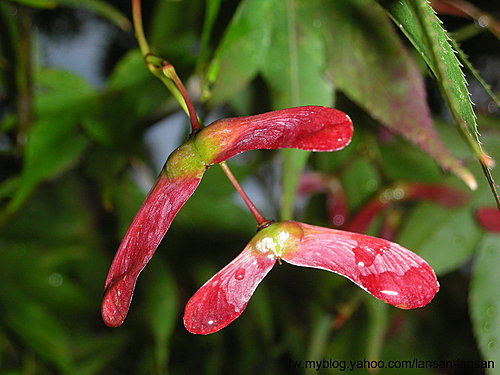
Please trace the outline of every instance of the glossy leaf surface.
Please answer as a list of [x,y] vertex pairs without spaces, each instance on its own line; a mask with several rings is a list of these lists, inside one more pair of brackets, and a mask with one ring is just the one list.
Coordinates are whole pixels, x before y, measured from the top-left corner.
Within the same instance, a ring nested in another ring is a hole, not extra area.
[[467,261],[474,251],[480,238],[481,234],[469,207],[447,208],[421,201],[404,221],[398,236],[398,242],[404,246],[415,250],[420,255],[428,261],[439,276],[456,269]]
[[[498,286],[500,282],[500,254],[498,250],[500,242],[498,236],[494,234],[487,234],[478,246],[472,269],[471,283],[469,293],[470,304],[469,305],[469,312],[475,335],[479,349],[484,359],[491,360],[495,363],[500,360],[500,349],[498,345],[500,338],[500,300],[498,297]],[[497,368],[491,368],[485,372],[491,375],[499,373]]]
[[[460,127],[463,134],[467,139],[470,147],[478,157],[482,154],[476,120],[466,82],[460,63],[450,43],[450,38],[432,9],[427,2],[412,1],[408,0],[400,1],[394,1],[380,0],[379,2],[387,9],[396,24],[407,37],[420,54],[438,81],[440,90],[448,105],[455,121]],[[463,179],[473,191],[477,186],[475,179],[469,172],[458,165],[453,172]]]
[[234,95],[246,85],[258,72],[270,44],[271,31],[273,23],[272,0],[244,0],[240,4],[216,52],[213,60],[208,70],[206,85],[213,83],[213,88],[209,95],[210,100],[215,104],[227,99]]
[[[324,14],[329,16],[325,21],[334,26],[334,32],[325,34],[327,50],[329,57],[329,71],[339,89],[381,123],[419,147],[434,158],[442,168],[450,171],[463,179],[470,174],[453,155],[449,152],[440,139],[434,127],[427,102],[424,82],[417,66],[391,25],[382,8],[371,0],[356,0],[352,1],[332,1],[326,2]],[[463,74],[459,77],[463,82]],[[456,64],[458,62],[453,54]]]
[[361,233],[366,231],[377,214],[396,202],[413,201],[421,201],[419,200],[431,201],[445,207],[456,207],[466,202],[467,196],[461,191],[455,188],[444,185],[437,184],[402,182],[393,185],[393,186],[382,190],[377,196],[366,204],[358,213],[349,224],[346,229],[352,231]]

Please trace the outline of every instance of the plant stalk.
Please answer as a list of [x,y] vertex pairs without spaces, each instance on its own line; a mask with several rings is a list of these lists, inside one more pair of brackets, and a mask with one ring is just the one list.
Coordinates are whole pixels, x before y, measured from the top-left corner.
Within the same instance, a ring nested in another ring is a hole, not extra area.
[[271,221],[265,218],[258,210],[254,204],[250,199],[239,183],[235,177],[232,173],[229,167],[226,162],[222,162],[219,164],[222,169],[243,200],[254,217],[257,223],[259,230],[267,226]]
[[177,74],[172,64],[165,60],[153,54],[145,35],[142,21],[141,4],[141,0],[132,0],[132,12],[134,29],[135,35],[146,64],[151,73],[161,80],[179,103],[190,119],[191,127],[191,136],[200,130],[200,125],[197,114],[185,88]]

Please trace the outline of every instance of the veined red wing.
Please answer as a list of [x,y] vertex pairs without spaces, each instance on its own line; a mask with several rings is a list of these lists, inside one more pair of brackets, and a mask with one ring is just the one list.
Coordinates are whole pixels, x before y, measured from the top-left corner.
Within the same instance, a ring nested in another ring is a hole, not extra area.
[[397,244],[386,240],[365,235],[298,223],[303,231],[303,236],[299,245],[294,251],[288,251],[283,254],[282,259],[294,265],[322,269],[337,273],[346,277],[377,298],[400,308],[407,309],[415,308],[424,306],[430,302],[439,289],[439,284],[431,267],[419,256]]
[[196,334],[209,334],[217,331],[225,327],[241,315],[258,285],[272,268],[277,260],[273,256],[261,255],[254,252],[249,244],[235,259],[204,284],[187,303],[184,316],[184,325],[189,332]]
[[150,260],[177,213],[194,191],[198,185],[201,177],[171,178],[162,173],[139,209],[122,241],[109,270],[105,285],[105,292],[102,305],[102,316],[106,325],[115,327],[121,325],[126,317],[129,309],[137,279],[142,270]]

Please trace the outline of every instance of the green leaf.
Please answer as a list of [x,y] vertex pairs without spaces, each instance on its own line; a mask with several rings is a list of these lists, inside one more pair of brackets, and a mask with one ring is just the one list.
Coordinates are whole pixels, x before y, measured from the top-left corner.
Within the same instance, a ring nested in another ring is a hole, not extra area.
[[211,103],[216,104],[226,100],[239,91],[253,79],[257,73],[269,47],[274,16],[272,12],[273,0],[243,0],[240,4],[224,35],[223,39],[216,52],[214,59],[208,69],[205,85],[214,84],[210,93],[204,93],[206,99],[210,99]]
[[[334,96],[333,83],[325,76],[325,50],[321,36],[324,31],[319,25],[318,4],[316,0],[305,2],[293,0],[278,0],[273,3],[272,11],[276,18],[272,32],[271,45],[261,69],[262,73],[272,92],[273,109],[279,109],[303,105],[316,105],[329,106],[333,104]],[[283,159],[283,189],[280,215],[282,220],[292,219],[292,214],[293,203],[300,176],[310,153],[298,150],[282,150],[281,154]]]
[[84,198],[88,193],[81,184],[81,180],[76,179],[74,175],[70,174],[55,183],[44,185],[37,191],[28,205],[14,217],[9,220],[9,224],[1,228],[1,239],[26,245],[31,242],[37,246],[45,246],[50,249],[68,245],[82,245],[88,243],[94,243],[95,237],[88,235],[95,223],[87,202]]
[[433,268],[438,275],[453,271],[463,264],[472,254],[480,238],[480,232],[476,225],[469,206],[454,209],[441,207],[431,203],[422,203],[414,209],[410,216],[405,222],[397,242],[422,256]]
[[106,91],[101,94],[93,107],[93,112],[83,118],[83,125],[89,136],[105,146],[120,150],[125,150],[129,154],[131,148],[135,148],[140,140],[138,136],[142,131],[142,122],[138,119],[154,115],[165,100],[165,90],[163,85],[150,74],[144,64],[144,60],[139,50],[133,50],[126,54],[118,63],[108,79]]
[[128,30],[131,28],[131,24],[125,15],[109,4],[104,1],[98,0],[11,0],[20,4],[38,8],[56,8],[58,5],[83,9],[86,9],[106,19],[120,28],[124,30]]
[[[322,311],[322,315],[318,314],[313,321],[313,327],[311,331],[310,340],[307,356],[307,358],[314,359],[324,358],[327,346],[330,340],[330,336],[332,329],[332,316]],[[309,370],[306,374],[310,374],[318,370]]]
[[177,317],[179,306],[177,291],[177,286],[171,272],[166,268],[161,266],[155,262],[154,272],[151,273],[147,288],[146,300],[147,302],[146,313],[150,329],[155,341],[155,363],[158,373],[165,373],[167,367],[170,339],[174,329]]
[[290,149],[280,150],[282,158],[282,192],[281,201],[280,220],[289,220],[293,219],[293,208],[297,189],[300,179],[300,177],[309,157],[310,153],[309,151]]
[[[86,249],[67,246],[63,248],[53,248],[51,254],[43,254],[44,247],[28,244],[3,241],[2,246],[3,251],[0,257],[0,269],[5,285],[13,285],[33,302],[42,302],[46,308],[55,308],[62,315],[66,317],[68,313],[80,313],[91,305],[91,300],[81,287],[72,281],[65,269],[65,264],[70,256],[77,258],[74,254],[79,252],[84,253]],[[21,281],[19,277],[20,274],[24,275]]]
[[261,69],[262,73],[272,92],[273,109],[279,109],[302,105],[313,105],[332,106],[334,97],[332,81],[327,78],[325,70],[326,66],[325,49],[321,35],[326,31],[321,25],[321,20],[318,14],[318,0],[313,0],[306,2],[294,0],[278,0],[273,3],[272,12],[276,15],[272,35],[271,44]]
[[[492,179],[485,160],[485,155],[482,149],[476,122],[476,118],[473,109],[465,78],[455,52],[452,47],[449,36],[443,28],[441,23],[428,3],[412,0],[407,0],[395,2],[384,0],[380,2],[386,7],[396,24],[408,38],[423,58],[435,77],[441,92],[447,103],[453,117],[463,135],[466,139],[470,147],[483,166],[483,170],[487,177]],[[476,185],[475,179],[469,178],[468,185],[474,189]],[[493,181],[490,185],[494,194],[496,193]]]
[[369,315],[369,322],[367,340],[367,349],[366,358],[370,360],[380,360],[383,348],[389,321],[388,309],[388,305],[380,301],[370,297],[367,301],[367,308]]
[[417,66],[395,32],[383,10],[373,0],[325,1],[326,22],[334,26],[325,36],[329,57],[329,71],[339,89],[376,119],[422,149],[434,158],[441,167],[452,172],[463,179],[471,174],[450,153],[441,142],[434,128],[427,103],[424,82]]
[[42,120],[47,117],[51,116],[58,117],[61,115],[77,118],[88,112],[91,105],[96,96],[96,91],[86,80],[79,76],[64,70],[44,68],[36,71],[35,82],[36,86],[35,91],[35,113],[37,118]]
[[70,350],[70,341],[65,329],[60,323],[56,316],[49,311],[42,305],[28,298],[25,298],[20,292],[11,288],[3,291],[1,299],[4,318],[7,325],[19,338],[23,343],[27,347],[34,351],[45,360],[56,365],[60,372],[70,374],[73,366]]
[[126,343],[126,339],[125,332],[121,331],[121,332],[114,331],[105,336],[93,334],[79,336],[77,340],[78,346],[80,350],[78,354],[78,360],[73,369],[71,375],[87,375],[105,373],[105,369],[106,365],[120,356]]
[[120,28],[124,30],[131,30],[131,24],[127,17],[122,13],[111,5],[104,1],[98,0],[55,0],[59,5],[78,8],[82,9],[86,9],[106,19]]
[[[381,145],[380,150],[381,160],[384,170],[384,175],[392,181],[402,180],[411,181],[425,181],[438,183],[442,181],[443,177],[442,171],[430,156],[425,154],[422,150],[415,148],[409,148],[406,142],[400,140],[387,144]],[[457,154],[456,150],[453,148]]]
[[455,50],[460,60],[463,64],[470,72],[487,94],[494,102],[500,109],[500,99],[493,91],[490,85],[487,84],[475,68],[470,61],[468,57],[455,40],[451,39],[450,41],[454,50]]
[[121,58],[115,66],[107,81],[107,90],[114,91],[123,90],[138,85],[143,84],[144,82],[152,79],[151,74],[145,65],[144,59],[139,49],[135,49],[130,51]]
[[43,120],[36,122],[29,132],[25,150],[25,157],[24,164],[20,179],[18,188],[8,206],[8,211],[12,212],[16,211],[32,192],[37,184],[62,172],[76,163],[89,143],[87,139],[77,132],[75,128],[76,124],[75,119],[70,115],[65,116],[61,114],[61,116]]
[[377,191],[381,183],[380,178],[374,166],[369,162],[367,158],[363,158],[351,164],[347,170],[342,175],[342,185],[348,199],[349,205],[351,211],[357,211],[361,206],[364,203]]
[[450,38],[444,29],[441,22],[427,2],[408,0],[399,1],[381,0],[380,2],[389,12],[395,23],[407,37],[421,55],[439,83],[443,95],[449,104],[453,114],[466,123],[473,135],[477,132],[475,117],[467,88],[467,84],[456,55],[450,44]]
[[24,5],[37,8],[53,8],[57,6],[57,0],[10,0],[13,2]]
[[[187,49],[191,49],[199,43],[200,14],[203,9],[203,1],[159,1],[154,3],[154,8],[151,12],[151,19],[146,25],[149,42],[154,53],[166,57],[166,59],[174,64],[177,70],[181,70],[181,66],[187,63],[191,64],[195,62],[196,53],[186,53]],[[143,6],[147,3],[143,2]]]
[[[220,232],[245,233],[248,228],[254,227],[255,223],[253,218],[246,209],[235,203],[241,199],[235,192],[233,188],[220,168],[216,167],[212,167],[205,174],[197,190],[193,195],[186,203],[176,217],[174,223],[195,228],[203,228],[212,232]],[[233,163],[231,169],[239,181],[244,181],[244,177],[245,167],[241,168]],[[206,217],[212,218],[207,222]]]
[[82,154],[88,143],[87,139],[79,132],[78,126],[83,117],[91,113],[96,95],[95,90],[82,78],[66,71],[54,69],[42,69],[36,73],[34,101],[36,120],[28,132],[25,147],[23,168],[20,175],[17,188],[7,207],[7,213],[16,211],[23,203],[39,183],[56,175],[73,166]]
[[204,64],[208,55],[209,47],[209,43],[215,21],[220,8],[221,0],[205,0],[206,5],[204,22],[201,37],[200,53],[200,57],[198,60],[198,66]]
[[[492,234],[485,236],[478,249],[475,261],[473,267],[470,289],[470,302],[469,307],[474,333],[484,360],[491,360],[498,364],[500,360],[500,301],[498,287],[500,283],[500,252],[498,251],[500,247],[500,236]],[[498,367],[487,370],[487,375],[500,374],[500,370]]]

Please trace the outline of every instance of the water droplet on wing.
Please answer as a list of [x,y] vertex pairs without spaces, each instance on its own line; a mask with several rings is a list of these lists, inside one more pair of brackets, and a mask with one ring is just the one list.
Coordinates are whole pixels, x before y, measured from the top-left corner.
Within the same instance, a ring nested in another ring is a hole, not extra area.
[[237,269],[234,276],[236,280],[243,280],[246,272],[244,268],[240,268],[238,269]]

